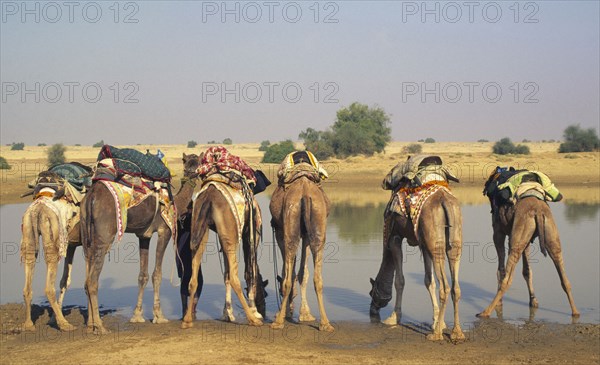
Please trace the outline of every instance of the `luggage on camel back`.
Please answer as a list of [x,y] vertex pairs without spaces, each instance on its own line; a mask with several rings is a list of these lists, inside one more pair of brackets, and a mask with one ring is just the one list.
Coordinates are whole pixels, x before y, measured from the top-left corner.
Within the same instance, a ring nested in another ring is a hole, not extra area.
[[53,166],[53,167],[48,170],[60,176],[67,181],[79,191],[81,192],[86,188],[90,187],[92,182],[91,175],[92,170],[91,168],[77,162],[71,162]]
[[91,180],[92,169],[78,162],[71,162],[53,166],[49,170],[40,172],[36,178],[28,183],[28,187],[33,190],[22,195],[22,197],[33,195],[34,200],[43,195],[52,197],[56,200],[63,197],[73,204],[79,204],[84,194],[91,185],[92,179]]
[[512,167],[503,167],[497,166],[495,170],[490,176],[484,187],[483,194],[489,197],[492,206],[498,206],[504,204],[512,204],[517,200],[529,196],[533,196],[544,201],[551,201],[556,202],[562,200],[562,195],[547,175],[539,171],[521,170],[516,170]]
[[301,177],[305,176],[317,184],[328,178],[327,172],[321,165],[314,155],[309,151],[294,151],[286,156],[280,165],[278,172],[279,185],[285,185],[290,183]]
[[121,149],[108,145],[104,145],[101,150],[96,161],[102,162],[107,159],[112,160],[112,166],[119,175],[129,175],[135,177],[141,177],[148,180],[169,183],[171,179],[171,173],[160,158],[155,155],[148,153],[145,154],[137,150],[126,148]]
[[407,160],[399,163],[387,174],[382,183],[383,190],[396,190],[403,187],[410,188],[415,188],[427,183],[439,181],[444,182],[452,181],[459,182],[459,179],[453,175],[451,171],[443,164],[441,157],[433,155],[417,155],[413,156],[409,156]]

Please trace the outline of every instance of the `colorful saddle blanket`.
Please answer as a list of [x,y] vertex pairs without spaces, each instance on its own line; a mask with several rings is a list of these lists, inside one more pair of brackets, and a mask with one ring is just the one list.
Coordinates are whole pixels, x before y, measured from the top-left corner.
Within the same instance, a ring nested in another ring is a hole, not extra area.
[[279,185],[284,185],[292,182],[303,176],[317,183],[328,178],[328,173],[321,165],[314,155],[309,151],[296,151],[287,155],[279,166],[278,173]]
[[256,178],[252,169],[240,157],[233,155],[223,146],[212,146],[207,149],[197,170],[197,172],[201,178],[217,173],[224,175],[228,175],[230,173],[238,174],[246,179],[248,184],[256,185]]
[[127,210],[138,205],[151,196],[156,197],[156,208],[165,222],[171,230],[173,238],[176,239],[177,228],[176,224],[177,214],[174,204],[170,201],[168,192],[164,189],[154,190],[147,190],[142,193],[135,189],[126,186],[120,183],[103,180],[99,180],[100,183],[104,184],[111,193],[115,202],[117,230],[117,242],[121,241],[127,226]]
[[405,161],[399,163],[391,169],[382,182],[382,188],[385,190],[395,190],[404,187],[416,187],[434,181],[444,181],[442,182],[452,181],[459,182],[459,180],[443,163],[441,157],[433,155],[416,155],[410,157]]
[[101,161],[105,159],[112,159],[114,167],[120,175],[130,175],[136,177],[142,177],[151,181],[170,182],[171,176],[169,169],[165,165],[162,160],[158,157],[149,153],[145,154],[137,150],[126,148],[121,149],[108,145],[104,145],[101,150],[96,161]]
[[389,237],[389,227],[387,222],[393,213],[405,216],[413,223],[415,237],[418,237],[419,220],[422,209],[427,200],[436,193],[441,190],[445,191],[451,194],[447,183],[440,181],[433,181],[414,188],[403,188],[392,194],[392,196],[386,208],[385,213],[386,228],[384,228],[385,243]]

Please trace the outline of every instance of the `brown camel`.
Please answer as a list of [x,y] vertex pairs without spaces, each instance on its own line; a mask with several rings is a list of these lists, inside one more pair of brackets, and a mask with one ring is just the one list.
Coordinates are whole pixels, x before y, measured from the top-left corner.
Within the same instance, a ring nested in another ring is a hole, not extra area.
[[25,283],[23,293],[26,309],[26,317],[23,327],[26,331],[36,330],[31,318],[32,284],[35,264],[39,251],[39,237],[42,236],[42,242],[47,269],[45,292],[54,314],[59,329],[63,331],[71,331],[77,329],[64,318],[62,312],[62,303],[67,289],[71,281],[70,277],[73,259],[76,247],[80,245],[79,232],[79,223],[75,224],[68,233],[68,243],[63,273],[60,283],[60,294],[57,302],[55,287],[55,282],[60,254],[60,231],[62,222],[53,209],[48,205],[61,206],[60,210],[65,210],[74,216],[79,215],[79,207],[63,200],[54,201],[52,196],[40,196],[35,200],[45,200],[34,202],[26,212],[22,221],[22,235],[21,251],[22,259],[25,264]]
[[[102,334],[109,332],[103,325],[99,314],[98,297],[99,278],[106,254],[113,242],[117,233],[116,209],[113,197],[104,184],[94,183],[82,202],[81,221],[82,241],[87,262],[86,279],[85,287],[88,298],[88,319],[87,323],[88,331]],[[162,277],[162,262],[166,247],[172,235],[172,231],[157,211],[157,205],[156,197],[151,196],[127,211],[127,225],[124,232],[135,233],[139,240],[140,248],[140,272],[138,278],[139,290],[137,304],[131,322],[144,322],[142,307],[143,292],[148,280],[148,259],[150,239],[154,232],[158,233],[155,268],[152,277],[154,292],[153,323],[164,323],[168,321],[162,313],[159,294]],[[191,199],[195,183],[191,177],[198,166],[199,158],[195,155],[183,155],[184,170],[181,188],[173,200],[178,212],[184,212]]]
[[311,314],[306,299],[306,286],[308,279],[307,261],[308,249],[312,252],[314,267],[314,285],[320,312],[320,330],[330,332],[334,331],[334,327],[330,324],[324,308],[322,271],[323,257],[323,250],[326,238],[326,225],[329,212],[329,202],[322,188],[304,175],[285,186],[279,185],[273,194],[270,205],[273,226],[275,230],[277,240],[284,262],[282,280],[282,305],[272,325],[273,329],[280,329],[284,327],[284,317],[292,315],[293,308],[290,304],[293,300],[296,255],[302,238],[301,255],[301,262],[298,277],[301,287],[302,301],[299,320],[304,321],[311,321],[315,319]]
[[[216,232],[224,255],[225,269],[224,278],[226,290],[226,301],[223,313],[223,320],[234,321],[233,309],[231,303],[230,287],[234,290],[242,306],[250,325],[257,326],[262,325],[262,316],[259,312],[261,305],[264,312],[264,290],[256,290],[262,283],[256,262],[255,254],[246,255],[246,279],[248,286],[249,304],[246,300],[242,292],[241,284],[238,275],[238,260],[237,256],[240,240],[237,221],[227,199],[219,189],[214,184],[225,184],[214,181],[206,189],[202,190],[193,203],[192,221],[190,246],[192,251],[192,271],[189,286],[190,299],[182,323],[182,328],[185,329],[193,327],[194,316],[192,312],[193,300],[192,293],[196,292],[198,285],[198,273],[200,269],[203,254],[207,244],[209,229]],[[244,252],[259,241],[255,239],[253,243],[242,236],[242,242],[244,246]],[[244,221],[244,231],[249,228],[250,218],[250,209],[246,209]],[[255,300],[262,304],[257,308]]]
[[[444,319],[448,296],[451,292],[454,306],[454,327],[450,336],[453,341],[461,340],[465,338],[460,326],[459,317],[459,302],[461,294],[458,278],[459,267],[462,249],[462,216],[458,200],[448,191],[444,189],[439,189],[424,203],[419,219],[418,234],[415,234],[413,222],[404,215],[392,213],[386,220],[390,230],[388,242],[384,242],[382,263],[376,279],[371,281],[373,288],[370,293],[372,300],[370,308],[370,312],[373,317],[379,318],[379,309],[387,305],[392,296],[392,285],[395,273],[396,302],[394,309],[390,317],[383,322],[393,326],[401,322],[401,310],[402,296],[405,282],[403,272],[403,256],[401,244],[405,237],[411,246],[419,246],[423,255],[425,272],[425,285],[430,295],[433,308],[433,333],[426,336],[430,340],[443,340],[443,331],[446,327]],[[445,269],[445,256],[448,257],[452,286],[449,286]],[[439,293],[439,307],[435,293],[436,285],[432,272],[432,265],[440,286]]]
[[[521,255],[526,259],[528,255],[524,253],[537,235],[543,253],[548,252],[556,267],[562,287],[566,294],[571,308],[573,317],[579,317],[579,313],[575,305],[571,291],[571,285],[566,275],[558,230],[550,209],[547,203],[534,197],[527,197],[517,201],[514,207],[507,207],[500,210],[500,217],[497,226],[503,225],[510,227],[509,250],[505,273],[501,280],[496,296],[485,310],[476,316],[481,317],[489,317],[491,313],[501,302],[503,296],[512,283],[515,268]],[[530,298],[534,301],[529,304],[538,305],[533,294],[533,289],[530,285],[531,276],[527,277],[525,273],[525,262],[524,265],[524,275],[528,281],[528,286],[530,290]],[[501,273],[499,262],[499,281]],[[494,234],[496,237],[496,227],[494,227]],[[501,252],[504,253],[504,247]],[[501,258],[499,253],[499,261]]]

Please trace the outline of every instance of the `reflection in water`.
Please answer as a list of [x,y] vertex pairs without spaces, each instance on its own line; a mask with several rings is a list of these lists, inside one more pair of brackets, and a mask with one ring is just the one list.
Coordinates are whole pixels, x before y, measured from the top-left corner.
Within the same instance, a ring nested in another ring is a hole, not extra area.
[[373,204],[362,206],[355,206],[349,203],[338,203],[333,205],[327,223],[335,225],[338,229],[338,237],[345,240],[355,243],[364,242],[364,241],[381,237],[383,228],[383,215],[386,203]]
[[569,223],[573,224],[586,220],[592,221],[597,220],[598,213],[600,210],[600,204],[594,204],[578,203],[576,204],[565,204],[565,218]]

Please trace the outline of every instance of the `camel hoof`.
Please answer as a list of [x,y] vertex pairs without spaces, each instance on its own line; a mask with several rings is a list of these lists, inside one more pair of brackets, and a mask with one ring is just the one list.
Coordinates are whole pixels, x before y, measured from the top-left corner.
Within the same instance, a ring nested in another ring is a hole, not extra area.
[[145,321],[145,320],[142,315],[138,313],[139,314],[134,314],[134,315],[130,320],[129,322],[134,323],[144,323]]
[[263,321],[258,319],[249,319],[249,324],[250,326],[254,326],[258,327],[263,325]]
[[234,315],[233,314],[223,313],[223,314],[220,319],[225,322],[235,322],[236,319]]
[[109,334],[110,332],[111,331],[107,329],[102,326],[88,326],[87,328],[87,332],[88,334],[101,335]]
[[465,336],[461,329],[459,328],[455,328],[452,332],[450,337],[453,342],[463,341],[465,340]]
[[578,312],[573,312],[572,315],[573,318],[578,318],[580,317],[580,313]]
[[273,322],[271,325],[271,328],[276,330],[280,330],[284,328],[284,323]]
[[184,329],[188,329],[193,327],[193,322],[191,321],[187,322],[184,320],[181,325],[181,328]]
[[397,315],[394,311],[388,318],[382,321],[383,324],[391,326],[395,326],[398,325]]
[[59,324],[58,325],[59,329],[64,332],[68,332],[76,330],[77,328],[76,326],[72,325],[68,322],[63,323]]
[[155,316],[152,321],[153,324],[161,324],[168,323],[169,321],[167,318],[163,317],[159,317]]
[[485,312],[482,312],[477,314],[476,313],[476,317],[481,318],[489,318],[490,316],[490,314]]
[[529,307],[530,306],[532,308],[538,308],[539,306],[539,304],[537,298],[534,298],[530,299]]
[[308,311],[304,312],[301,312],[299,316],[299,321],[302,322],[311,322],[316,320],[316,318]]
[[335,328],[329,323],[323,323],[325,324],[320,324],[319,329],[320,331],[329,332],[331,332],[330,333],[335,331]]
[[440,341],[444,339],[443,336],[444,335],[440,332],[441,333],[432,333],[427,335],[427,340],[432,341]]
[[23,331],[27,331],[30,332],[35,331],[35,327],[32,321],[26,321],[23,325],[22,327]]

